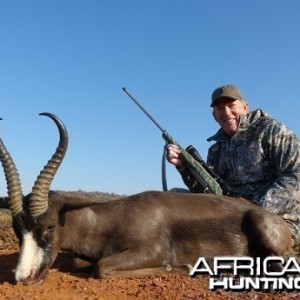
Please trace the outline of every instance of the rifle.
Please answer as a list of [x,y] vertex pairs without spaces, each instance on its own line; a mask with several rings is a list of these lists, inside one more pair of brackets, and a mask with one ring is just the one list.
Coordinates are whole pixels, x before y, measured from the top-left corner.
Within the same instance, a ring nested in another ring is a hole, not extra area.
[[162,133],[162,136],[165,141],[170,144],[174,144],[178,146],[180,151],[180,158],[183,162],[185,166],[189,169],[191,173],[204,189],[204,192],[212,193],[220,195],[226,194],[229,195],[230,193],[230,189],[217,174],[215,174],[211,168],[209,168],[194,147],[190,146],[186,150],[181,147],[166,130],[161,127],[157,122],[145,109],[127,90],[124,86],[122,89],[135,103],[150,119],[159,129]]

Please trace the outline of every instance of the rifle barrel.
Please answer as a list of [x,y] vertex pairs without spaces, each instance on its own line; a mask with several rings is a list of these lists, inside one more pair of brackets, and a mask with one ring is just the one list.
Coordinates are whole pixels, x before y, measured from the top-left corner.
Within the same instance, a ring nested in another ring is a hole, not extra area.
[[122,89],[135,103],[150,119],[161,131],[161,132],[165,132],[165,131],[151,115],[146,110],[138,101],[138,100],[129,93],[125,87],[122,88]]

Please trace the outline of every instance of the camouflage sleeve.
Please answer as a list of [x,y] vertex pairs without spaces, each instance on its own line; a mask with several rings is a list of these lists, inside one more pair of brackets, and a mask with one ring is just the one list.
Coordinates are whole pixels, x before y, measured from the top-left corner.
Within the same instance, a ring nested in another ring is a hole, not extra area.
[[189,169],[185,167],[181,168],[182,169],[177,168],[177,169],[181,175],[183,181],[188,188],[192,193],[203,193],[205,188],[199,183],[191,173]]
[[275,175],[275,179],[271,183],[268,189],[266,189],[264,193],[260,193],[254,200],[264,207],[269,211],[279,214],[285,213],[290,214],[293,209],[288,207],[291,199],[295,198],[295,194],[299,193],[300,171],[300,145],[299,141],[293,132],[292,132],[284,125],[277,122],[273,122],[273,125],[267,128],[265,137],[267,137],[264,142],[266,151],[265,155],[269,155],[269,159],[273,162],[273,171]]

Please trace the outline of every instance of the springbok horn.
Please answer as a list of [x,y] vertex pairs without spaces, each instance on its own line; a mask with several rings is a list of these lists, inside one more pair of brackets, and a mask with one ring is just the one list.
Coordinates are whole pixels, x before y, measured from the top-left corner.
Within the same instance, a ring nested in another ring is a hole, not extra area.
[[8,196],[8,205],[14,217],[23,211],[23,204],[22,200],[23,198],[22,189],[18,172],[14,162],[3,142],[0,138],[0,158],[4,171],[6,179],[7,184]]
[[33,187],[30,201],[29,208],[31,216],[35,218],[47,211],[48,207],[48,197],[50,186],[67,150],[68,144],[68,134],[64,124],[59,118],[54,115],[50,113],[41,113],[38,115],[44,115],[50,117],[56,124],[59,130],[60,135],[60,139],[59,144],[55,152],[52,157],[44,167],[44,168],[40,173],[35,182]]

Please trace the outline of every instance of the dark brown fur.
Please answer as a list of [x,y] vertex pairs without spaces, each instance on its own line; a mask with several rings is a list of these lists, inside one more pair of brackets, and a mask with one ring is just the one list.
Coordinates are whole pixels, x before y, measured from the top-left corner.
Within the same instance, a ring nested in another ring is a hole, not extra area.
[[211,258],[224,255],[233,256],[261,256],[276,255],[287,256],[292,254],[290,229],[280,216],[267,212],[260,207],[243,199],[207,194],[199,194],[155,192],[147,192],[104,203],[98,203],[85,198],[66,196],[50,191],[48,211],[38,219],[40,236],[36,231],[37,238],[47,238],[46,248],[49,255],[48,261],[39,273],[45,273],[52,265],[59,250],[66,250],[70,251],[80,258],[81,263],[85,260],[84,266],[91,264],[95,267],[94,276],[103,278],[126,277],[139,277],[167,273],[188,273],[187,265],[194,265],[199,257]]

